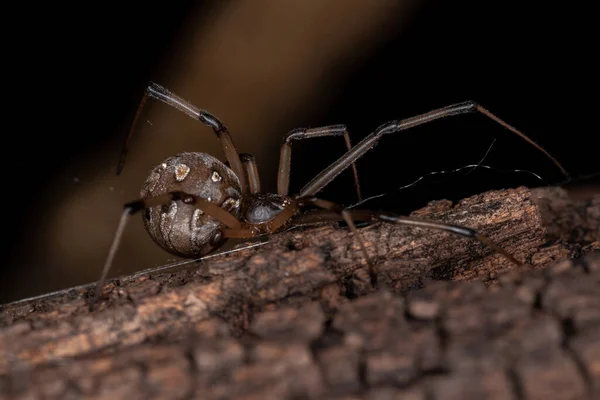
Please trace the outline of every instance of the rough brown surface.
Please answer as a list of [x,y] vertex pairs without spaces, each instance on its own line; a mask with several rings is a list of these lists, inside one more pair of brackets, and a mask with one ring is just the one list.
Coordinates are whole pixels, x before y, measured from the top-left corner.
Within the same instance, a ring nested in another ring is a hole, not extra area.
[[452,399],[576,399],[600,397],[600,196],[588,201],[572,201],[558,188],[518,189],[484,193],[453,205],[441,200],[412,215],[466,225],[480,230],[530,266],[520,270],[475,241],[420,229],[378,224],[361,230],[370,254],[377,262],[381,287],[377,292],[369,286],[358,242],[342,228],[331,225],[291,231],[273,237],[269,244],[209,260],[188,271],[138,274],[107,285],[97,310],[91,314],[86,307],[90,286],[3,306],[0,315],[0,398],[201,398],[283,399],[287,398]]

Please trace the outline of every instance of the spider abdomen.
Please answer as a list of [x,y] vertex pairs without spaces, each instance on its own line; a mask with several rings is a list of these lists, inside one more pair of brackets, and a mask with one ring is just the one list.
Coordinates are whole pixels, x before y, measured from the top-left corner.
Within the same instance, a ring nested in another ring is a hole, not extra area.
[[[151,171],[141,191],[142,198],[147,198],[171,192],[183,192],[197,196],[216,204],[238,218],[240,212],[242,199],[239,179],[226,165],[208,154],[195,152],[187,152],[170,157]],[[178,200],[165,205],[148,208],[143,215],[145,227],[152,239],[165,250],[175,255],[190,258],[198,257],[207,253],[222,244],[222,231],[224,224],[205,213],[195,205]]]

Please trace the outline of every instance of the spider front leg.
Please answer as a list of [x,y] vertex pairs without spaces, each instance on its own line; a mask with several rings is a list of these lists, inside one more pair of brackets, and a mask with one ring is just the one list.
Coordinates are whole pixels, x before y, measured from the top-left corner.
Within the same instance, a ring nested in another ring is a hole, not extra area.
[[[296,129],[289,132],[286,135],[280,151],[280,157],[277,186],[279,195],[287,196],[289,192],[289,188],[291,167],[291,145],[293,140],[309,139],[310,138],[332,136],[343,136],[348,152],[352,147],[347,128],[345,125],[332,125],[318,128],[304,129]],[[353,174],[358,201],[362,201],[357,169],[355,163],[351,162],[351,166],[353,170]]]
[[[90,311],[93,311],[95,303],[98,301],[106,278],[112,266],[114,258],[121,242],[122,236],[129,218],[134,214],[152,207],[165,205],[175,202],[180,201],[186,204],[190,204],[203,213],[213,218],[225,226],[222,230],[228,229],[242,229],[242,224],[235,216],[217,205],[201,197],[182,192],[173,191],[160,195],[137,200],[126,204],[122,214],[106,260],[103,268],[101,276],[96,285],[94,290],[94,294],[89,304]],[[196,246],[204,246],[207,252],[218,246],[220,241],[226,237],[219,231],[220,227],[216,227],[211,239],[205,243],[197,243]],[[196,215],[195,212],[192,217]]]
[[490,239],[473,228],[434,221],[421,220],[413,218],[400,216],[392,213],[369,210],[355,210],[345,209],[335,203],[313,197],[297,199],[300,206],[313,205],[322,209],[298,215],[292,220],[292,225],[301,225],[331,221],[345,221],[353,233],[358,237],[360,246],[368,264],[370,280],[373,286],[377,287],[377,271],[367,252],[363,239],[353,221],[370,222],[383,222],[449,232],[461,236],[475,239],[504,257],[509,261],[519,267],[524,266],[514,256]]
[[240,182],[240,186],[243,193],[248,193],[248,186],[243,166],[234,144],[231,136],[225,125],[217,118],[208,112],[197,107],[171,92],[167,89],[155,83],[150,83],[146,89],[145,93],[139,105],[130,129],[124,142],[117,170],[117,175],[122,171],[128,151],[129,144],[138,121],[148,98],[153,98],[161,101],[175,108],[193,118],[212,128],[220,141],[224,152],[231,168],[238,177]]

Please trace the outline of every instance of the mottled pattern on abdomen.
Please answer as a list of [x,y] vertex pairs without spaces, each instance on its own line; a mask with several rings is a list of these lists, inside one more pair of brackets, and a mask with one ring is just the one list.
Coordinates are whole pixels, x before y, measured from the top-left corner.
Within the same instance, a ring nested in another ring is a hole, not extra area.
[[[176,191],[183,192],[201,197],[221,207],[235,216],[239,216],[241,205],[241,193],[239,180],[232,170],[215,158],[204,153],[185,152],[167,159],[151,171],[141,192],[141,197],[146,198]],[[220,234],[225,225],[207,215],[193,204],[186,204],[181,201],[172,201],[167,205],[152,207],[144,212],[144,224],[149,234],[157,244],[170,253],[188,258],[199,257],[221,244]]]

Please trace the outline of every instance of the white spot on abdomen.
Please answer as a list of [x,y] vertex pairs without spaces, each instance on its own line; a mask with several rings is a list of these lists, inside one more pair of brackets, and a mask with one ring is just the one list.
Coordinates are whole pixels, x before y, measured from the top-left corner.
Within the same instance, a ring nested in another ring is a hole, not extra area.
[[221,207],[225,210],[229,212],[231,212],[236,209],[239,208],[240,204],[240,200],[239,199],[227,198],[223,203]]
[[194,231],[193,230],[201,226],[200,219],[200,218],[204,213],[203,211],[198,208],[194,210],[193,215],[190,222],[190,230]]
[[223,179],[222,178],[217,171],[214,171],[211,176],[211,180],[214,182],[219,182]]
[[175,166],[175,174],[176,180],[180,182],[184,180],[188,175],[190,171],[190,167],[185,164],[179,164]]

